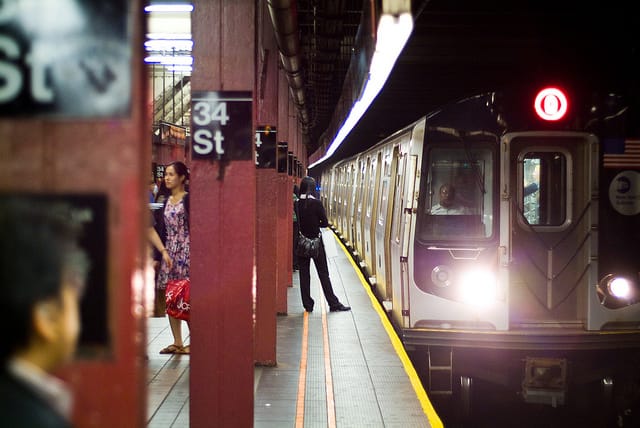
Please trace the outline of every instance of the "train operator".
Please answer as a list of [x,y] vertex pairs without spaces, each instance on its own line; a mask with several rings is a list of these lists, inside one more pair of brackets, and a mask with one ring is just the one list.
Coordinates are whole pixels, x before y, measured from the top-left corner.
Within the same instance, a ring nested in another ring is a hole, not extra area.
[[472,209],[464,205],[456,199],[456,195],[455,186],[445,183],[439,188],[439,203],[434,205],[430,210],[430,214],[435,215],[467,215],[474,214]]

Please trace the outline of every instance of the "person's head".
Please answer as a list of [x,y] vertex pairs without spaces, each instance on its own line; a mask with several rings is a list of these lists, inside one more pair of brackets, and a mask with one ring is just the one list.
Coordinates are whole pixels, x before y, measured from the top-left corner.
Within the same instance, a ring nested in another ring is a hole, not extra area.
[[300,194],[302,194],[313,195],[315,191],[316,187],[316,184],[315,179],[309,176],[305,176],[301,181],[300,186]]
[[0,281],[2,289],[0,304],[0,365],[12,357],[23,357],[46,371],[51,371],[72,357],[75,351],[80,330],[79,300],[84,288],[88,269],[88,258],[77,242],[81,227],[69,206],[59,203],[44,203],[32,198],[15,196],[1,196],[0,201]]
[[158,187],[156,183],[155,179],[152,178],[149,182],[148,185],[149,192],[154,196],[156,195],[158,191]]
[[184,163],[179,161],[175,161],[168,165],[165,169],[165,173],[164,178],[166,186],[172,192],[174,189],[183,190],[188,180],[189,176],[189,172],[187,167]]
[[441,207],[449,207],[453,205],[455,200],[455,186],[445,183],[440,187],[439,192],[439,199]]

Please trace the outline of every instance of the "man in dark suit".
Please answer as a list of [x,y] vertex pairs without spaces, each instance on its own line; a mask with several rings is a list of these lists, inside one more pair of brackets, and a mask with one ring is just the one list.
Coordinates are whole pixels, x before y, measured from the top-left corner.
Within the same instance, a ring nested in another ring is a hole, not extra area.
[[50,374],[74,356],[80,327],[79,302],[88,272],[88,258],[77,242],[79,228],[69,207],[59,203],[48,202],[44,205],[33,198],[0,195],[0,338],[0,425],[15,428],[67,428],[72,426],[69,417],[71,409],[71,394],[62,381]]

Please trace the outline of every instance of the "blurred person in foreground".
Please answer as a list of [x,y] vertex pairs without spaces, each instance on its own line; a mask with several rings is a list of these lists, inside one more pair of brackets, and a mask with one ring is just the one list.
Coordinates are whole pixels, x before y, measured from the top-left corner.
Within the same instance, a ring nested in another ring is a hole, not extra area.
[[89,267],[87,254],[78,246],[80,223],[74,222],[72,209],[61,203],[40,203],[35,200],[16,196],[0,196],[0,338],[0,426],[16,428],[67,428],[72,426],[70,418],[72,400],[71,391],[52,373],[72,358],[75,352],[80,328],[79,301],[83,292]]

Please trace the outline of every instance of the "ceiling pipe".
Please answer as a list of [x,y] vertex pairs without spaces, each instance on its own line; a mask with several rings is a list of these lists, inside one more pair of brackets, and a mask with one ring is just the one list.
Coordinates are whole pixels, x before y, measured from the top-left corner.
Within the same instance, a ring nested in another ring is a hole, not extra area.
[[279,48],[281,63],[286,74],[290,89],[291,96],[298,111],[303,131],[306,133],[309,125],[309,114],[305,101],[304,84],[301,67],[300,43],[299,39],[297,17],[296,4],[295,0],[267,0],[269,12],[274,29],[276,40]]

